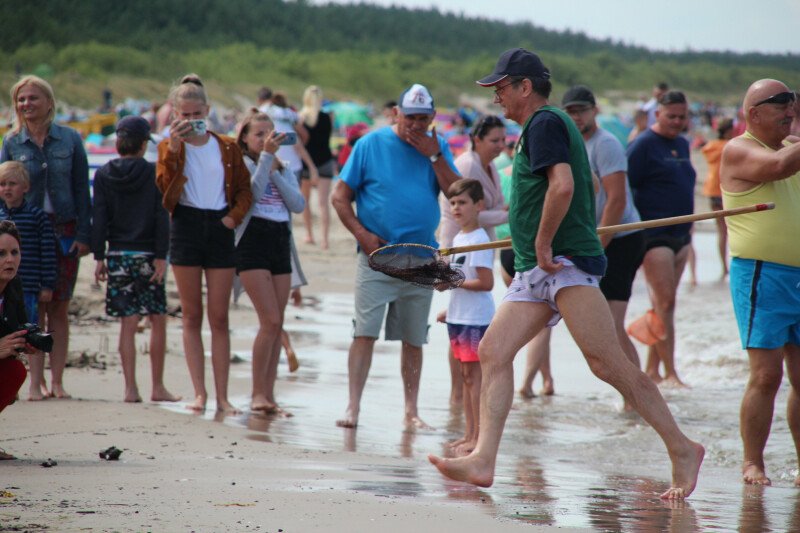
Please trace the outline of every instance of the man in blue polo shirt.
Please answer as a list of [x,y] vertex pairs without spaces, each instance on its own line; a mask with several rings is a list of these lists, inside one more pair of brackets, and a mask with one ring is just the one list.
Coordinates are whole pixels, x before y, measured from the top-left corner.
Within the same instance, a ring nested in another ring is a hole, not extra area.
[[426,87],[416,83],[403,92],[395,109],[396,123],[369,133],[360,139],[340,174],[341,178],[332,195],[332,203],[342,222],[358,241],[359,248],[355,290],[354,338],[349,351],[349,403],[344,417],[336,422],[337,426],[352,428],[358,425],[361,398],[371,363],[374,345],[386,315],[385,339],[402,341],[401,370],[405,391],[405,424],[411,427],[427,427],[418,414],[417,403],[422,361],[422,345],[427,342],[428,318],[432,296],[431,291],[370,270],[367,257],[375,250],[388,244],[411,243],[436,246],[434,234],[440,218],[437,196],[459,178],[447,142],[433,131],[428,132],[435,114],[434,101]]

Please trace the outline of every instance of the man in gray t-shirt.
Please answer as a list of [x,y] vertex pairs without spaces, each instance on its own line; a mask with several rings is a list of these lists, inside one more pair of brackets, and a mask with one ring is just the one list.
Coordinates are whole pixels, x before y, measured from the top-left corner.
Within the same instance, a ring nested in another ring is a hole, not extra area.
[[[570,88],[562,98],[562,107],[576,124],[584,139],[591,168],[600,181],[600,187],[596,197],[596,213],[598,226],[607,226],[641,221],[634,203],[627,175],[627,157],[623,146],[614,135],[598,127],[596,118],[599,113],[593,93],[587,87],[578,85]],[[608,260],[607,273],[601,281],[600,287],[612,311],[619,340],[628,358],[638,366],[639,360],[636,350],[625,330],[624,321],[634,279],[645,253],[643,233],[639,230],[599,236]]]

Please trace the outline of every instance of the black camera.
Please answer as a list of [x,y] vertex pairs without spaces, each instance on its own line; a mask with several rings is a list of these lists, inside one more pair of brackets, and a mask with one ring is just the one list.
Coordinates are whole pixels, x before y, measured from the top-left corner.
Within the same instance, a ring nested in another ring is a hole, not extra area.
[[[50,333],[43,332],[39,326],[31,323],[27,323],[14,328],[10,325],[5,317],[0,317],[0,336],[4,336],[20,330],[28,330],[24,336],[24,341],[38,350],[44,352],[51,352],[53,347],[53,339]],[[22,352],[25,348],[21,348],[16,351]]]

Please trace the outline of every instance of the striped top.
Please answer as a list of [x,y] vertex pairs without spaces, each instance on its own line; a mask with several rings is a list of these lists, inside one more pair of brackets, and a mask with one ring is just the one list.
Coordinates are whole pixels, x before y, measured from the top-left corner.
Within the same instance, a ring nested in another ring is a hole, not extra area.
[[4,203],[0,202],[0,219],[13,221],[19,231],[21,242],[21,261],[18,274],[22,282],[24,293],[37,293],[43,289],[54,289],[56,277],[56,246],[54,230],[49,218],[41,209],[23,200],[22,206],[15,208],[8,208]]

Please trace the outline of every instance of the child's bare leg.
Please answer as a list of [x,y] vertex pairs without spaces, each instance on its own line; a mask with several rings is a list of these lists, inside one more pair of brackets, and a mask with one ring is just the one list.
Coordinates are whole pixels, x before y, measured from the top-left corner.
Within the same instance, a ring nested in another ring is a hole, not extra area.
[[465,396],[464,394],[465,412],[469,412],[473,422],[468,430],[466,441],[456,448],[456,455],[467,455],[475,449],[479,435],[480,406],[481,370],[479,362],[462,362],[463,375],[465,384]]
[[138,315],[121,317],[121,323],[118,349],[121,361],[125,383],[124,401],[137,403],[142,401],[136,381],[136,360],[135,335],[140,316]]
[[289,336],[285,329],[281,329],[281,344],[286,354],[288,364],[290,372],[295,372],[299,367],[299,362],[297,359],[296,354],[291,345],[290,337]]

